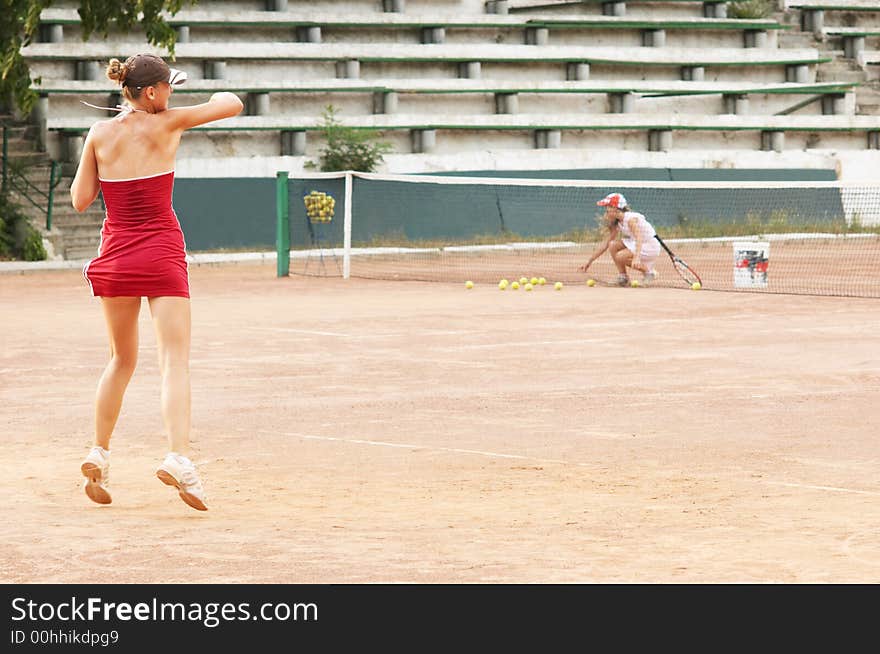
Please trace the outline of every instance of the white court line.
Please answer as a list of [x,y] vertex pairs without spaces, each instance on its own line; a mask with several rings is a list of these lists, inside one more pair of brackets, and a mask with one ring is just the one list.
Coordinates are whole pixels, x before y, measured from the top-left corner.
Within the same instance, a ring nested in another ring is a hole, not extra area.
[[[874,566],[880,566],[880,560],[865,559],[865,558],[851,552],[853,540],[858,537],[863,537],[865,533],[871,533],[869,532],[858,532],[848,537],[841,546],[841,551],[850,557],[859,562]],[[869,542],[875,543],[876,539],[872,533]]]
[[485,332],[482,330],[427,330],[421,333],[424,335],[432,336],[453,335],[478,334]]
[[[591,467],[590,464],[553,459],[547,459],[523,455],[457,448],[436,447],[402,443],[394,443],[361,439],[350,439],[312,435],[293,432],[280,432],[283,435],[296,437],[309,440],[315,440],[329,442],[337,442],[404,449],[411,449],[485,456],[487,457],[533,461],[541,463],[550,463],[583,467]],[[880,496],[880,492],[836,487],[772,481],[763,481],[764,484],[825,491],[859,494],[874,496]],[[267,430],[260,430],[260,433],[269,434],[278,434],[278,432]]]
[[[619,336],[612,337],[585,339],[575,339],[544,341],[526,341],[527,347],[546,345],[556,346],[557,345],[580,344],[590,344],[605,343],[614,340],[619,340]],[[518,344],[509,342],[502,342],[498,343],[476,344],[462,344],[454,346],[437,348],[445,351],[452,350],[477,349],[504,348],[510,348]]]
[[453,365],[459,365],[467,367],[474,367],[485,368],[491,364],[484,361],[467,361],[457,360],[435,359],[427,359],[423,357],[406,357],[404,358],[410,361],[417,361],[422,363],[442,365],[446,364]]
[[299,329],[294,328],[253,326],[249,328],[253,330],[286,333],[298,333],[345,338],[361,339],[366,338],[394,338],[406,335],[411,336],[415,334],[426,336],[461,335],[484,333],[479,330],[428,330],[420,332],[407,331],[403,332],[395,332],[375,334],[350,334]]
[[381,350],[375,350],[367,354],[374,354],[384,361],[389,362],[397,362],[399,361],[408,363],[431,364],[441,365],[446,364],[462,365],[468,367],[474,367],[485,368],[494,365],[492,362],[487,362],[479,359],[471,360],[429,358],[416,354],[412,356],[401,354],[395,351]]
[[[293,328],[253,326],[245,329],[282,333],[296,333],[358,340],[392,338],[415,335],[413,332],[394,332],[374,334],[350,334]],[[592,338],[549,340],[530,342],[529,346],[590,345],[618,341],[620,336],[614,335]],[[644,321],[640,320],[617,320],[591,323],[589,329],[593,331],[618,330],[642,325]],[[773,326],[772,328],[749,330],[754,334],[807,333],[823,333],[822,328],[786,327]],[[696,323],[717,321],[714,316],[700,317],[686,317],[660,318],[651,319],[652,325],[687,323],[691,325]],[[454,350],[509,348],[511,343],[503,343],[486,343],[462,344],[436,348],[443,351]],[[460,335],[482,333],[475,330],[447,331],[425,330],[417,333],[424,336],[445,335]]]
[[[484,333],[479,330],[426,330],[417,332],[407,331],[400,331],[378,334],[350,334],[293,328],[262,326],[249,326],[241,329],[286,333],[298,333],[356,339],[369,338],[391,338],[416,334],[427,335],[458,335]],[[642,325],[644,320],[615,320],[598,323],[590,323],[590,330],[603,329],[617,329]],[[656,318],[651,321],[653,325],[668,323],[672,324],[702,322],[714,322],[716,317],[677,317],[675,318]],[[572,341],[563,340],[559,341],[546,341],[538,344],[551,344],[575,342],[596,342],[594,341]],[[504,344],[492,344],[485,347],[509,346],[509,342]],[[481,347],[479,344],[469,347]]]
[[340,333],[291,328],[273,327],[251,327],[251,329],[259,331],[265,331],[289,333],[297,333],[324,336],[329,336],[343,338],[373,338],[378,336],[380,337],[383,335],[366,335],[358,334],[356,335]]
[[874,496],[880,496],[880,492],[870,491],[837,487],[804,484],[772,481],[764,481],[765,484],[798,488],[802,488],[816,490],[821,490],[835,492],[862,494]]
[[41,372],[54,371],[68,371],[72,369],[92,369],[97,370],[104,367],[99,363],[94,365],[88,364],[74,364],[62,366],[51,365],[43,367],[13,368],[8,368],[0,369],[0,374],[15,374]]
[[276,354],[274,355],[257,355],[242,357],[214,357],[210,356],[202,357],[194,357],[190,359],[190,365],[222,365],[240,363],[286,363],[289,359],[289,355],[285,354]]
[[[546,463],[551,463],[567,465],[574,465],[588,467],[588,464],[567,462],[563,460],[545,459],[523,455],[457,448],[435,447],[422,445],[401,443],[394,443],[361,439],[349,439],[334,437],[329,437],[291,432],[281,432],[282,435],[296,437],[311,440],[357,444],[385,447],[434,451],[476,455],[497,458],[524,460]],[[260,433],[277,434],[277,432],[262,429]]]

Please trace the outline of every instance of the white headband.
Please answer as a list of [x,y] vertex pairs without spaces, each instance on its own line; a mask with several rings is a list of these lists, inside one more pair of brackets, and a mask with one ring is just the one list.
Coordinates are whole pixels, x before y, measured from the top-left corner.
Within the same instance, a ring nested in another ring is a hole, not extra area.
[[183,84],[187,79],[187,73],[178,69],[170,68],[169,78],[167,80],[170,85],[174,86]]

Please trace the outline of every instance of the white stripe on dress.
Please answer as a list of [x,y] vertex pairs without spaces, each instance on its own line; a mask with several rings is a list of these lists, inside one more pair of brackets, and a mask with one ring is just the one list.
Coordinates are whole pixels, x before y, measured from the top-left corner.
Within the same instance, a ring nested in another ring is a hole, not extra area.
[[146,176],[129,178],[119,179],[107,179],[98,177],[99,181],[106,182],[122,182],[140,180],[147,179],[169,174],[170,173],[175,173],[174,169],[171,170]]

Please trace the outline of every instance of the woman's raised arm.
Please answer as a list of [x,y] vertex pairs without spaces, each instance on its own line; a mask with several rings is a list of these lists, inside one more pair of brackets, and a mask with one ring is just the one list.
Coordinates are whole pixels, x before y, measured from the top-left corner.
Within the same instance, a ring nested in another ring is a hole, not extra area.
[[209,101],[201,104],[182,107],[169,108],[165,113],[172,129],[184,130],[204,124],[238,115],[242,110],[244,105],[236,94],[229,92],[217,92],[212,95]]

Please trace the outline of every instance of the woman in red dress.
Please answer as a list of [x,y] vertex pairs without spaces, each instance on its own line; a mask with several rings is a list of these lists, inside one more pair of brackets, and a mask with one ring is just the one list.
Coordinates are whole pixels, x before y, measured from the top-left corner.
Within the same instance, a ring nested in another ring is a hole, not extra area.
[[169,108],[168,103],[174,87],[186,80],[186,73],[171,68],[158,56],[140,53],[123,62],[111,59],[106,76],[122,85],[122,92],[127,104],[116,118],[97,122],[88,133],[71,190],[73,206],[82,212],[103,192],[106,210],[98,256],[86,264],[82,272],[94,296],[100,297],[109,337],[110,360],[98,384],[95,406],[95,443],[81,466],[87,497],[102,505],[112,502],[108,487],[110,438],[120,412],[123,396],[135,368],[138,354],[138,319],[142,298],[147,297],[156,334],[162,382],[161,405],[170,451],[155,473],[161,481],[176,488],[184,502],[199,510],[206,510],[204,490],[189,455],[190,407],[189,357],[191,326],[188,274],[184,238],[172,204],[175,157],[182,133],[186,129],[239,114],[243,106],[238,96],[227,92],[214,93],[208,102],[193,106]]

